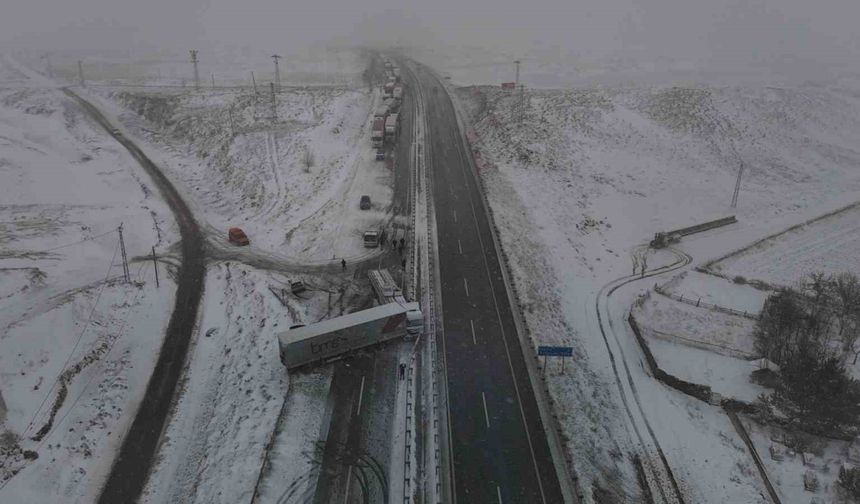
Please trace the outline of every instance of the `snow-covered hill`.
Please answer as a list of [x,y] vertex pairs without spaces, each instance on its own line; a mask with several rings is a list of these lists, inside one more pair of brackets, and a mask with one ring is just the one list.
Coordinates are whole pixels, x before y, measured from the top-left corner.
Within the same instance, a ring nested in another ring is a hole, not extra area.
[[[758,238],[860,198],[860,97],[854,88],[844,85],[836,87],[725,87],[550,90],[529,92],[522,120],[514,110],[520,95],[493,87],[461,87],[455,92],[473,127],[472,147],[482,160],[481,174],[510,265],[534,344],[566,344],[575,347],[576,362],[568,376],[552,374],[547,379],[573,460],[586,487],[591,483],[632,494],[636,484],[627,459],[632,443],[595,313],[595,297],[602,286],[633,271],[632,251],[658,232],[736,214],[739,224],[682,239],[681,249],[693,256],[694,265],[739,247]],[[692,502],[754,502],[762,487],[745,451],[719,409],[707,408],[644,377],[639,393],[670,463]],[[621,314],[652,279],[618,291],[611,300],[612,310]],[[729,207],[740,164],[745,166],[737,209]],[[630,366],[638,366],[638,351],[633,345],[626,350]],[[621,315],[614,330],[626,337]]]

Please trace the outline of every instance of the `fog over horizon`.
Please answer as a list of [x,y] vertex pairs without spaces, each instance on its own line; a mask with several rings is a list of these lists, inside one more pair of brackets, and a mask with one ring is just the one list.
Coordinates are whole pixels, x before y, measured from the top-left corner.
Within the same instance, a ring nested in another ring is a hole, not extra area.
[[[346,1],[342,0],[249,0],[241,2],[210,0],[128,2],[107,0],[12,0],[0,22],[0,42],[6,49],[112,55],[139,58],[155,54],[185,56],[189,48],[197,48],[202,54],[296,54],[311,47],[364,45],[403,47],[453,65],[521,59],[580,66],[580,70],[612,63],[614,71],[624,67],[690,69],[729,73],[743,69],[766,67],[812,79],[831,68],[852,69],[860,60],[860,38],[857,26],[860,2],[849,0],[824,0],[813,3],[803,0],[582,0],[575,2],[560,0],[513,1],[443,0],[428,2],[385,0]],[[472,60],[457,60],[468,55]]]

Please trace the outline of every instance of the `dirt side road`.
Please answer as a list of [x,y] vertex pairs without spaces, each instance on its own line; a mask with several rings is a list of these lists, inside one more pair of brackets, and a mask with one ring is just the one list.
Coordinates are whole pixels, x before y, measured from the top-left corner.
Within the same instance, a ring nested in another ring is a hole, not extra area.
[[173,313],[170,318],[161,351],[135,418],[127,434],[100,496],[99,503],[131,503],[137,500],[145,484],[183,367],[194,327],[203,290],[205,267],[202,233],[190,210],[176,189],[155,164],[133,143],[116,130],[98,109],[69,89],[62,90],[84,108],[82,109],[128,150],[150,176],[170,208],[179,227],[181,236],[181,265],[178,271],[177,280],[178,285]]

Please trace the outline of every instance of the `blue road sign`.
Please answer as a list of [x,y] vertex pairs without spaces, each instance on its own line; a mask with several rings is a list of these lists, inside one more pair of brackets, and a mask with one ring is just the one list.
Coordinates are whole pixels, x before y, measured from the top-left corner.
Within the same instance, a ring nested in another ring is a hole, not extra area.
[[573,353],[573,347],[555,346],[538,346],[538,356],[553,356],[568,357],[572,357]]

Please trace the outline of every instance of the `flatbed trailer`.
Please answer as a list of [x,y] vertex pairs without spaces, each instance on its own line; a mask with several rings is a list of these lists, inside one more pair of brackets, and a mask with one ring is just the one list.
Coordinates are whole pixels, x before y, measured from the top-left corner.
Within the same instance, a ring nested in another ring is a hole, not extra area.
[[730,216],[724,218],[718,219],[695,225],[666,232],[660,232],[656,233],[654,238],[650,243],[651,248],[663,248],[667,246],[671,243],[679,242],[681,237],[696,233],[731,224],[738,222],[735,216]]

